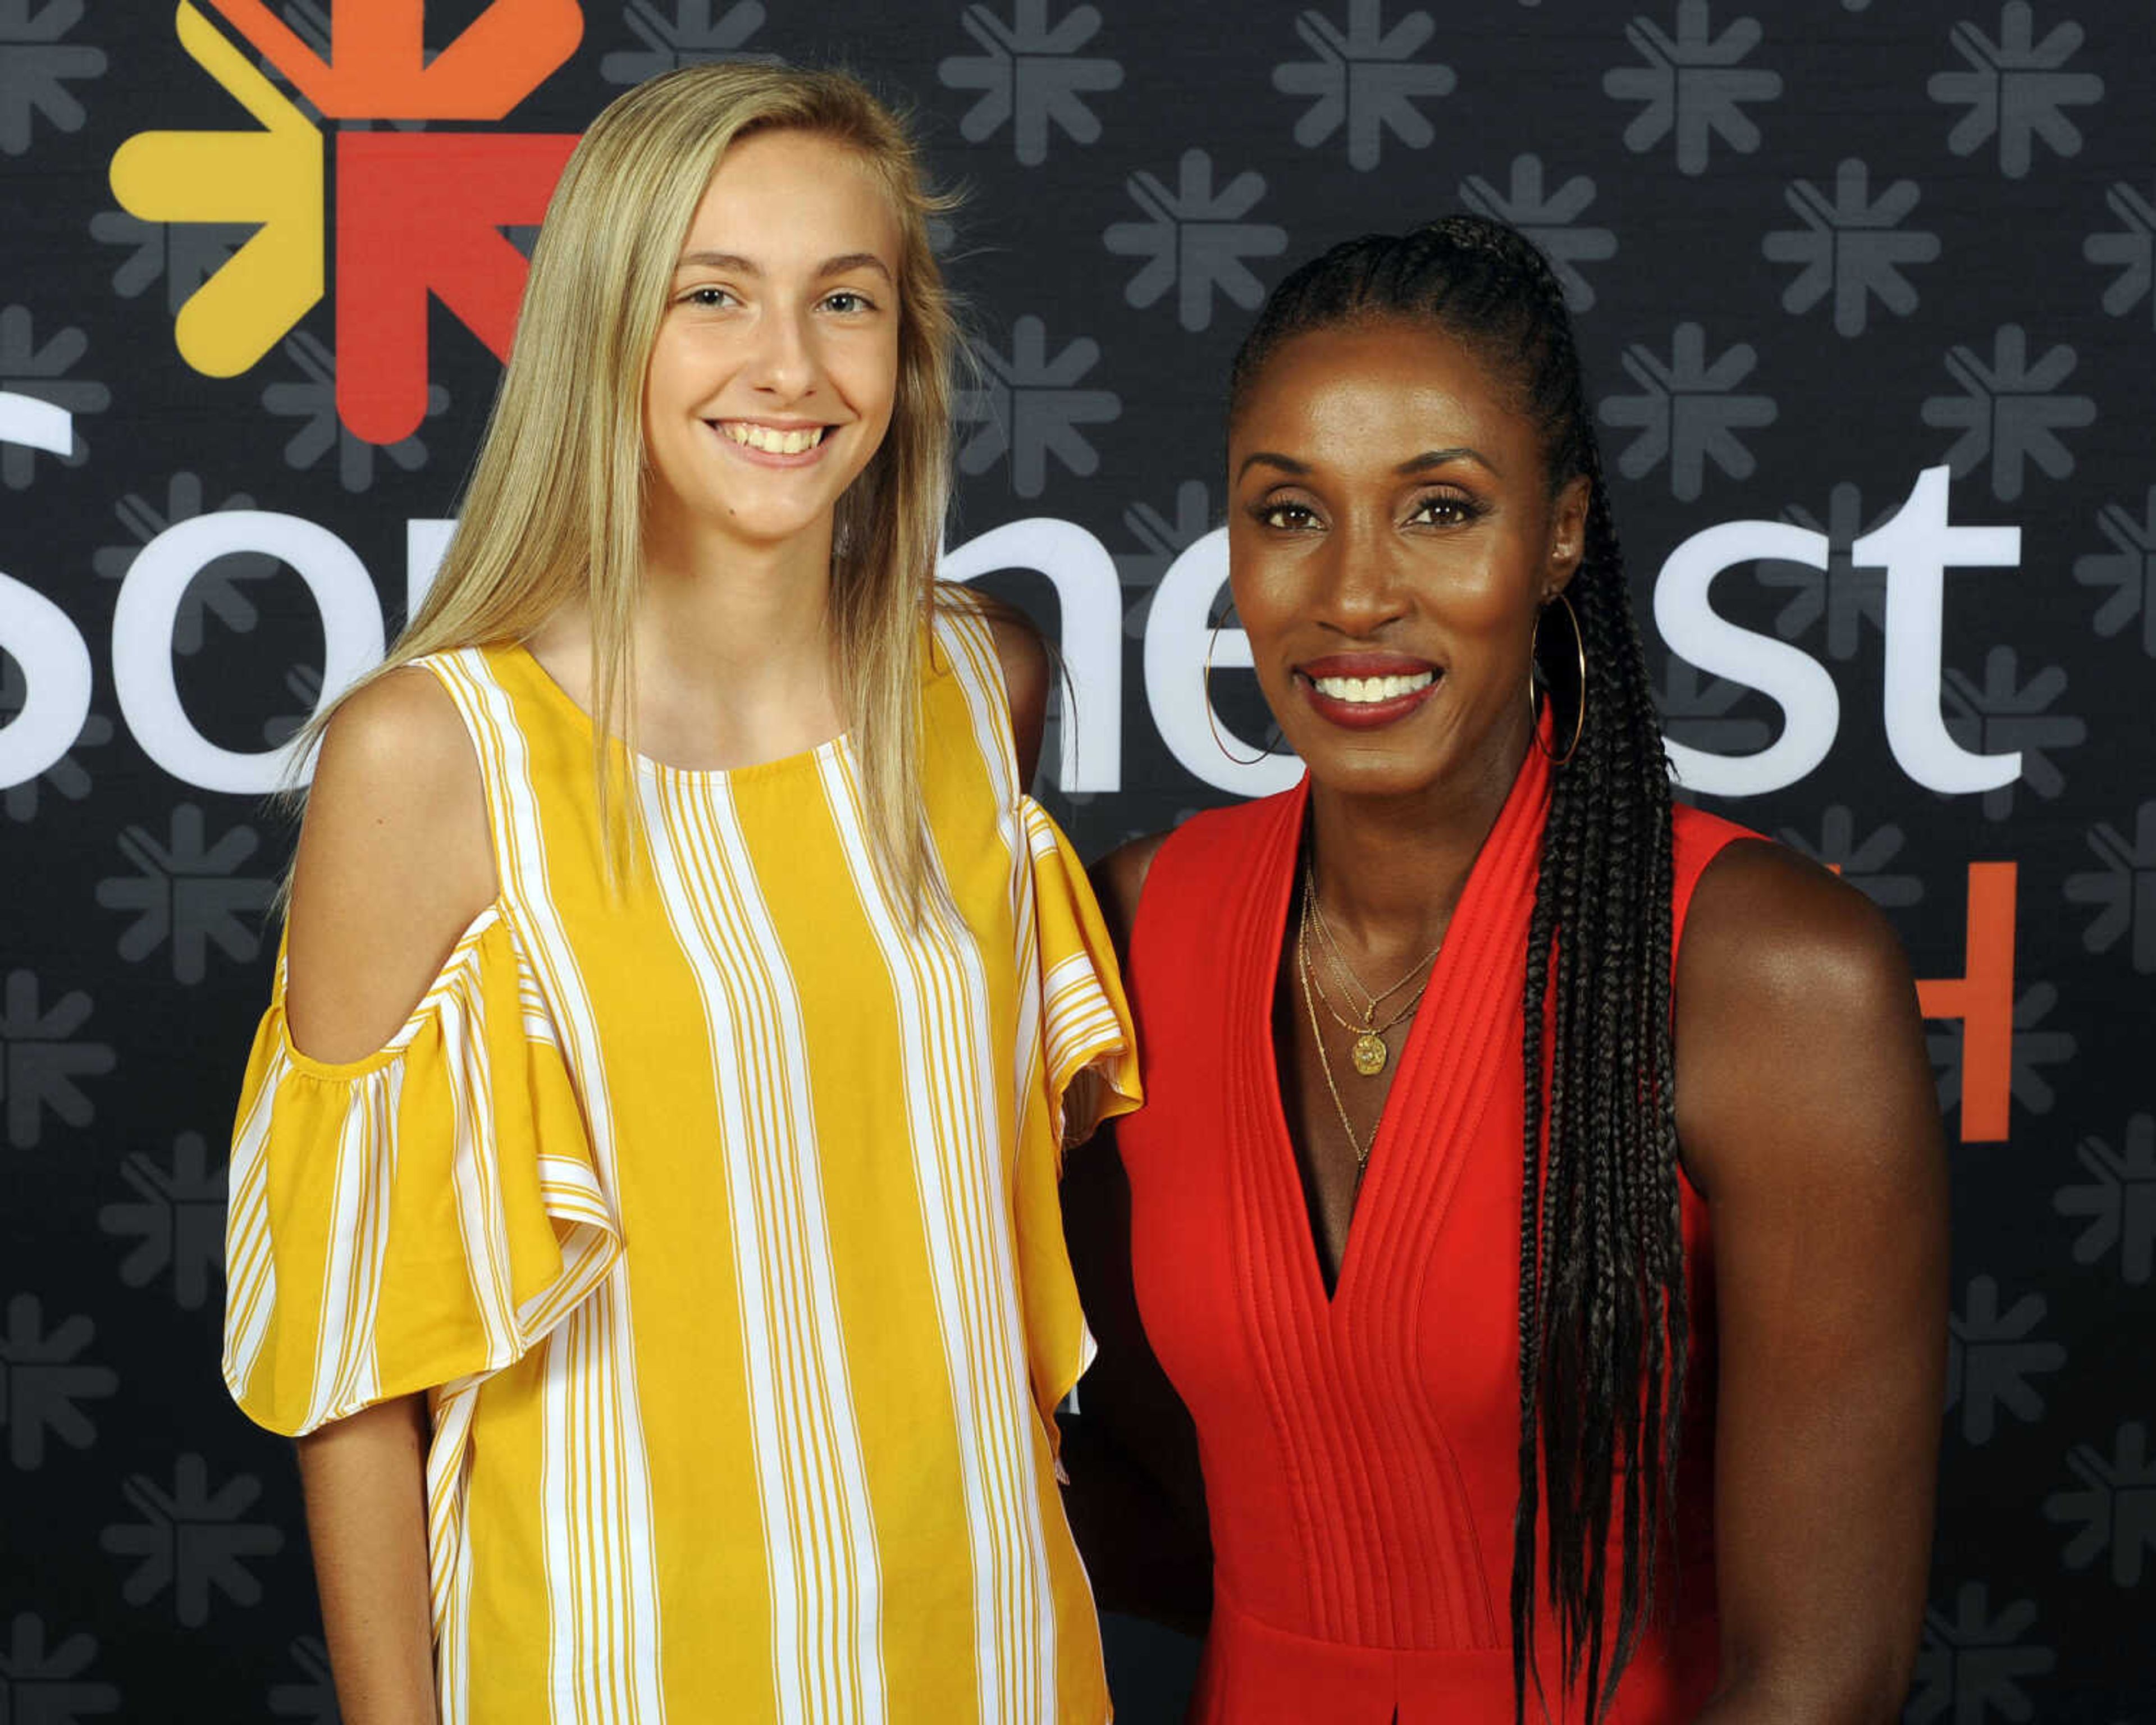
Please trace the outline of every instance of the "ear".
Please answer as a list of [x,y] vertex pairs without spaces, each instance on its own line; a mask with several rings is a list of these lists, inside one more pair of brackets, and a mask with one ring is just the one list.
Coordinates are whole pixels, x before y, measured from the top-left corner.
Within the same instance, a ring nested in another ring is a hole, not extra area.
[[1592,486],[1586,475],[1575,475],[1561,487],[1553,502],[1542,599],[1547,604],[1568,585],[1584,558]]

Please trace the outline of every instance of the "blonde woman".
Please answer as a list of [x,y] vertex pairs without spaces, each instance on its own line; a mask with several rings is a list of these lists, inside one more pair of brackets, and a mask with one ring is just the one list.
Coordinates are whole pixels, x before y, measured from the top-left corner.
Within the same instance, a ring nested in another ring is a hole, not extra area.
[[623,95],[583,138],[553,198],[534,259],[513,357],[441,577],[395,653],[328,718],[295,870],[285,959],[248,1074],[234,1147],[225,1376],[251,1417],[296,1436],[326,1621],[346,1721],[1101,1721],[1108,1713],[1092,1608],[1057,1495],[1054,1412],[1089,1348],[1056,1222],[1060,1143],[1136,1099],[1127,1016],[1096,910],[1061,836],[1026,794],[1046,680],[1040,648],[932,583],[944,509],[952,320],[925,232],[933,207],[902,129],[849,77],[720,64],[674,72]]

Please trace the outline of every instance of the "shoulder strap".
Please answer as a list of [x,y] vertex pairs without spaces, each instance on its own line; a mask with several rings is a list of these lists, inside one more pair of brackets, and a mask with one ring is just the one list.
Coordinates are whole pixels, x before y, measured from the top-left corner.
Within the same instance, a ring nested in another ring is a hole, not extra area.
[[932,659],[924,683],[932,692],[940,674],[954,679],[972,722],[973,737],[987,765],[1001,806],[1015,807],[1020,791],[1009,698],[992,630],[985,615],[963,590],[956,594],[938,592],[928,644]]

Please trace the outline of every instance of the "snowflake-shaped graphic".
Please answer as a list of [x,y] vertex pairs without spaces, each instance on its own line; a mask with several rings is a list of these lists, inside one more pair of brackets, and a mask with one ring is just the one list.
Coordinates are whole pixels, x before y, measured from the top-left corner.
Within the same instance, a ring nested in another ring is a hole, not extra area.
[[18,1149],[38,1145],[48,1112],[65,1126],[79,1128],[90,1125],[95,1111],[75,1081],[110,1073],[116,1059],[110,1046],[78,1037],[94,1009],[90,997],[80,990],[68,992],[49,1009],[41,1009],[38,979],[31,971],[21,968],[10,973],[0,989],[0,1099],[5,1100],[8,1142]]
[[[172,630],[172,648],[184,657],[198,652],[206,640],[206,618],[212,615],[234,633],[251,633],[259,621],[259,612],[242,588],[242,583],[275,577],[282,568],[277,559],[264,553],[242,552],[218,557],[195,577],[182,598]],[[114,514],[133,542],[100,547],[93,555],[93,565],[100,577],[114,581],[124,580],[141,549],[172,525],[209,512],[203,480],[192,472],[179,471],[168,479],[162,509],[137,494],[129,493],[116,506]],[[213,507],[217,511],[253,509],[254,501],[246,494],[233,494]]]
[[[34,819],[41,803],[41,787],[49,787],[69,802],[81,803],[90,793],[94,781],[77,756],[81,751],[108,745],[116,733],[111,720],[101,715],[91,714],[72,747],[38,777],[21,781],[0,792],[0,809],[18,824]],[[18,713],[28,698],[28,684],[22,668],[11,656],[0,655],[0,724],[4,724]]]
[[1949,30],[1949,40],[1967,69],[1935,73],[1927,83],[1928,95],[1942,105],[1969,108],[1948,134],[1948,145],[1954,155],[1968,157],[1996,136],[2001,170],[2010,179],[2024,178],[2033,165],[2035,141],[2040,137],[2062,157],[2079,153],[2082,136],[2064,110],[2095,103],[2104,95],[2104,80],[2097,74],[2065,69],[2083,44],[2085,33],[2079,23],[2061,23],[2035,41],[2033,8],[2027,0],[2010,0],[2001,10],[1999,32],[1995,41],[1974,22],[1958,22]]
[[2075,1153],[2090,1179],[2061,1187],[2053,1196],[2053,1210],[2061,1216],[2087,1219],[2087,1224],[2073,1245],[2076,1262],[2091,1265],[2117,1250],[2123,1281],[2131,1286],[2146,1285],[2156,1264],[2156,1116],[2140,1114],[2128,1121],[2124,1152],[2115,1151],[2106,1140],[2092,1136],[2082,1139]]
[[2053,752],[2078,746],[2087,740],[2087,725],[2082,718],[2055,710],[2067,687],[2067,675],[2061,667],[2048,666],[2020,684],[2016,649],[2002,644],[1987,653],[1981,685],[1956,669],[1948,668],[1943,677],[1942,705],[1947,730],[1964,749],[1984,754],[2021,753],[2020,778],[1984,793],[1983,807],[1986,818],[2003,820],[2011,814],[2016,788],[2025,785],[2046,801],[2055,799],[2065,788],[2065,777],[2052,757]]
[[2054,346],[2033,364],[2029,360],[2026,331],[2010,323],[1995,331],[1992,359],[1988,363],[1965,345],[1956,344],[1943,362],[1962,393],[1926,398],[1921,417],[1928,426],[1961,432],[1944,456],[1958,478],[1969,473],[1989,455],[1993,495],[2002,501],[2015,501],[2021,494],[2026,465],[2031,462],[2052,479],[2072,473],[2076,459],[2056,432],[2087,426],[2096,418],[2096,403],[2088,396],[2065,393],[2061,388],[2076,369],[2076,354],[2065,343]]
[[1736,18],[1717,38],[1712,31],[1707,0],[1679,0],[1674,37],[1647,17],[1637,17],[1625,27],[1625,39],[1646,64],[1614,68],[1604,75],[1603,90],[1614,100],[1645,105],[1624,131],[1624,142],[1635,153],[1644,153],[1674,134],[1679,171],[1693,177],[1707,171],[1713,139],[1717,137],[1740,153],[1752,153],[1761,144],[1760,131],[1744,110],[1746,104],[1776,100],[1782,93],[1782,79],[1773,70],[1742,64],[1762,40],[1761,25],[1751,17]]
[[1952,1725],[1983,1725],[1992,1714],[2018,1725],[2035,1718],[2034,1706],[2022,1684],[2024,1680],[2051,1672],[2056,1661],[2051,1648],[2023,1642],[2038,1615],[2033,1601],[2018,1600],[1992,1618],[1985,1585],[1972,1582],[1959,1589],[1953,1616],[1935,1607],[1927,1607],[1912,1699],[1902,1717],[1906,1725],[1926,1725],[1951,1717]]
[[121,1694],[114,1685],[91,1677],[99,1645],[93,1635],[80,1631],[50,1646],[45,1622],[34,1614],[23,1611],[12,1620],[5,1654],[0,1656],[0,1720],[18,1721],[20,1725],[70,1725],[87,1717],[116,1712]]
[[1920,877],[1887,872],[1887,865],[1902,852],[1907,839],[1901,828],[1889,822],[1861,839],[1856,837],[1854,812],[1845,805],[1834,805],[1824,812],[1817,839],[1795,828],[1781,827],[1779,835],[1786,845],[1837,872],[1844,880],[1859,888],[1882,908],[1898,908],[1919,902],[1925,894]]
[[1077,427],[1112,422],[1121,414],[1121,399],[1114,392],[1077,387],[1099,361],[1100,347],[1088,337],[1073,339],[1051,360],[1047,357],[1045,325],[1039,316],[1025,316],[1014,323],[1009,357],[983,344],[980,357],[988,387],[960,392],[957,418],[979,428],[961,445],[958,465],[968,475],[979,475],[1008,455],[1014,491],[1021,497],[1038,497],[1045,488],[1047,457],[1052,453],[1070,471],[1082,477],[1096,471],[1100,457]]
[[294,711],[270,716],[263,724],[262,733],[264,742],[271,747],[280,747],[292,738],[320,710],[322,685],[321,670],[315,665],[302,664],[288,666],[284,677],[285,687],[297,704]]
[[[339,480],[345,491],[357,495],[372,488],[377,457],[384,457],[407,473],[422,469],[429,459],[428,447],[417,434],[392,444],[373,444],[351,434],[338,417],[336,398],[336,362],[329,349],[314,336],[297,331],[281,345],[283,352],[301,374],[302,381],[275,381],[265,386],[261,398],[264,408],[280,418],[296,418],[305,422],[285,446],[285,459],[295,470],[311,470],[333,449],[336,454]],[[450,397],[440,385],[429,386],[426,417],[433,418],[448,408]]]
[[2088,1443],[2076,1445],[2068,1456],[2067,1467],[2081,1482],[2079,1488],[2055,1492],[2045,1501],[2045,1517],[2054,1524],[2078,1524],[2079,1530],[2062,1552],[2062,1562],[2070,1570],[2083,1570],[2107,1548],[2111,1551],[2111,1578],[2119,1587],[2135,1587],[2143,1577],[2145,1554],[2156,1551],[2156,1461],[2148,1454],[2147,1426],[2137,1421],[2119,1425],[2109,1457]]
[[8,1427],[9,1459],[18,1470],[35,1470],[43,1464],[49,1436],[75,1450],[87,1449],[96,1439],[96,1428],[78,1402],[112,1395],[119,1381],[111,1369],[83,1360],[82,1356],[95,1337],[95,1326],[88,1316],[69,1317],[48,1332],[44,1329],[41,1304],[37,1296],[25,1292],[9,1301],[4,1332],[0,1332],[0,1424]]
[[1436,32],[1429,13],[1412,11],[1387,29],[1383,20],[1383,0],[1349,0],[1345,29],[1314,9],[1299,13],[1294,28],[1312,58],[1281,64],[1272,69],[1273,86],[1285,95],[1315,98],[1293,130],[1296,141],[1305,148],[1317,148],[1345,127],[1351,167],[1368,172],[1380,164],[1384,134],[1389,131],[1411,148],[1424,148],[1435,136],[1435,128],[1415,105],[1419,99],[1443,97],[1456,87],[1456,75],[1448,65],[1414,58]]
[[2046,1301],[2041,1294],[2025,1294],[2007,1312],[1999,1312],[1998,1284],[1989,1276],[1976,1276],[1969,1285],[1964,1312],[1950,1315],[1947,1410],[1961,1408],[1963,1435],[1971,1445],[1984,1445],[1993,1437],[2001,1409],[2025,1422],[2034,1422],[2044,1413],[2044,1399],[2030,1378],[2059,1369],[2066,1361],[2066,1349],[2060,1344],[2035,1338],[2034,1332],[2046,1314]]
[[[26,306],[13,304],[0,311],[0,390],[16,393],[58,406],[77,416],[103,412],[110,404],[110,392],[105,384],[69,376],[85,354],[89,340],[79,328],[64,328],[40,345],[35,338],[32,315]],[[8,442],[0,450],[0,481],[13,490],[25,490],[35,479],[37,452],[27,444]],[[76,425],[71,452],[59,458],[71,466],[80,466],[88,455],[80,424]]]
[[340,1718],[326,1645],[317,1637],[307,1636],[294,1640],[290,1648],[290,1661],[300,1674],[300,1681],[275,1684],[268,1691],[267,1703],[270,1714],[276,1718],[310,1722],[310,1725],[339,1725]]
[[1606,398],[1600,406],[1601,420],[1614,428],[1637,428],[1639,433],[1620,454],[1619,467],[1627,478],[1640,479],[1668,459],[1674,496],[1689,502],[1702,495],[1707,460],[1732,478],[1749,477],[1756,461],[1736,434],[1774,422],[1777,404],[1765,394],[1737,393],[1758,362],[1751,346],[1738,342],[1709,362],[1703,326],[1689,321],[1676,326],[1666,362],[1643,343],[1630,345],[1620,362],[1639,393]]
[[1785,640],[1800,639],[1824,617],[1828,655],[1840,661],[1852,659],[1861,649],[1865,623],[1883,632],[1886,608],[1887,572],[1883,566],[1860,566],[1855,562],[1851,547],[1866,531],[1890,519],[1900,506],[1892,506],[1866,523],[1860,486],[1844,480],[1832,487],[1824,521],[1801,506],[1788,506],[1783,515],[1790,523],[1826,537],[1830,546],[1827,567],[1775,559],[1761,560],[1757,576],[1764,588],[1789,591],[1792,595],[1774,619],[1776,633]]
[[1673,655],[1668,659],[1662,683],[1654,694],[1666,736],[1683,745],[1710,754],[1744,755],[1764,749],[1770,739],[1770,728],[1763,720],[1729,716],[1748,691],[1743,685],[1717,677],[1702,679],[1697,668]]
[[2118,181],[2106,192],[2106,203],[2124,225],[2124,231],[2098,233],[2087,238],[2082,252],[2090,263],[2121,270],[2120,275],[2105,291],[2102,302],[2106,311],[2115,316],[2124,316],[2145,299],[2156,314],[2156,206],[2128,183]]
[[136,1519],[106,1526],[100,1534],[100,1548],[115,1556],[136,1560],[121,1589],[127,1604],[142,1606],[172,1589],[179,1624],[194,1629],[208,1621],[214,1594],[221,1594],[239,1605],[251,1607],[262,1599],[262,1585],[247,1567],[249,1561],[272,1555],[284,1548],[285,1534],[273,1524],[243,1519],[262,1496],[259,1480],[240,1473],[213,1491],[207,1462],[202,1455],[188,1452],[177,1457],[170,1489],[143,1474],[132,1475],[121,1491]]
[[969,4],[961,16],[961,26],[983,52],[946,57],[938,66],[938,79],[947,89],[983,92],[960,121],[960,133],[968,142],[979,143],[1012,122],[1016,158],[1022,165],[1038,166],[1047,160],[1051,122],[1081,146],[1098,141],[1102,126],[1084,97],[1121,87],[1124,73],[1114,59],[1079,54],[1101,28],[1101,13],[1092,5],[1079,5],[1051,27],[1047,0],[1014,0],[1011,23],[1006,23],[985,3]]
[[[2069,1031],[2041,1028],[2060,999],[2056,988],[2047,983],[2038,983],[2017,997],[2013,1011],[2009,1090],[2011,1099],[2035,1114],[2047,1114],[2056,1104],[2056,1094],[2041,1069],[2070,1063],[2078,1050],[2077,1039]],[[1958,1021],[1927,1032],[1928,1050],[1938,1076],[1938,1091],[1943,1111],[1960,1103],[1963,1087],[1964,1026]]]
[[259,951],[259,933],[242,916],[266,906],[274,889],[270,880],[235,873],[260,848],[258,835],[248,826],[234,827],[213,845],[208,842],[203,810],[196,804],[182,803],[172,814],[169,840],[162,844],[138,824],[127,827],[117,846],[136,874],[100,880],[95,896],[102,907],[132,913],[134,919],[118,942],[120,957],[137,963],[170,942],[175,980],[192,987],[207,974],[207,950],[213,943],[229,957],[246,963]]
[[2100,823],[2087,833],[2087,842],[2103,869],[2069,875],[2063,890],[2069,902],[2100,906],[2100,913],[2083,932],[2084,947],[2091,952],[2104,952],[2131,933],[2131,957],[2136,972],[2143,974],[2156,973],[2156,800],[2142,803],[2137,812],[2134,838],[2130,841],[2109,822]]
[[115,270],[110,285],[122,299],[136,299],[162,280],[166,285],[166,311],[176,317],[188,299],[224,264],[254,230],[246,224],[205,223],[146,223],[119,209],[96,212],[88,225],[92,237],[101,244],[125,249],[126,254]]
[[1116,556],[1119,578],[1126,597],[1125,632],[1134,639],[1142,639],[1152,599],[1167,570],[1186,549],[1210,531],[1214,524],[1209,489],[1203,480],[1185,480],[1177,488],[1172,517],[1147,502],[1135,503],[1123,511],[1122,521],[1138,548]]
[[120,1266],[120,1277],[129,1287],[141,1288],[164,1274],[171,1275],[175,1304],[187,1311],[203,1306],[222,1257],[228,1178],[223,1163],[213,1161],[201,1134],[184,1132],[175,1139],[168,1167],[146,1153],[132,1153],[121,1163],[121,1178],[136,1195],[131,1200],[105,1204],[98,1212],[99,1230],[110,1236],[134,1243]]
[[35,121],[40,116],[61,132],[78,132],[86,122],[86,112],[68,87],[69,83],[99,78],[107,70],[107,56],[101,49],[64,41],[85,14],[85,0],[0,0],[0,152],[19,157],[32,146]]
[[1468,208],[1515,227],[1543,251],[1563,288],[1568,308],[1576,315],[1591,309],[1596,299],[1591,285],[1578,266],[1582,263],[1603,261],[1616,254],[1617,239],[1611,228],[1583,224],[1581,218],[1596,198],[1595,183],[1585,175],[1574,175],[1553,191],[1545,191],[1545,170],[1540,157],[1531,152],[1517,157],[1511,166],[1509,189],[1502,192],[1481,176],[1471,176],[1460,184],[1460,195]]
[[1286,231],[1276,224],[1244,220],[1265,194],[1265,181],[1255,171],[1240,173],[1216,191],[1212,160],[1204,150],[1190,149],[1179,160],[1177,187],[1172,191],[1149,170],[1135,172],[1125,185],[1146,220],[1111,223],[1103,233],[1104,245],[1112,254],[1148,259],[1125,288],[1127,303],[1142,310],[1158,301],[1172,286],[1178,288],[1178,318],[1183,328],[1195,332],[1210,327],[1215,294],[1223,294],[1244,310],[1255,310],[1264,298],[1264,285],[1242,261],[1247,258],[1276,256],[1286,248]]
[[1905,265],[1932,262],[1939,255],[1940,242],[1937,234],[1901,227],[1920,200],[1919,189],[1912,180],[1895,181],[1874,198],[1871,193],[1868,167],[1852,157],[1840,163],[1832,198],[1808,180],[1798,179],[1785,191],[1785,200],[1804,225],[1800,229],[1771,231],[1763,241],[1763,254],[1771,261],[1804,266],[1782,295],[1784,310],[1799,316],[1833,295],[1833,327],[1845,338],[1861,335],[1866,328],[1869,303],[1875,298],[1895,315],[1906,316],[1918,306],[1918,294],[1902,271]]
[[[326,64],[334,64],[334,8],[341,0],[277,0],[277,15],[311,54]],[[311,121],[320,126],[326,117],[311,95],[291,77],[279,60],[263,52],[250,51],[248,60]],[[424,119],[384,119],[339,116],[334,123],[336,129],[367,131],[391,131],[410,133],[426,130]]]
[[609,84],[627,86],[684,65],[720,60],[767,62],[777,59],[776,55],[744,51],[744,45],[767,21],[767,8],[757,0],[735,0],[721,13],[712,0],[676,0],[670,16],[651,0],[630,0],[621,13],[624,25],[644,46],[610,52],[601,59],[600,74]]
[[2112,589],[2095,614],[2094,625],[2100,637],[2109,638],[2120,634],[2138,614],[2143,620],[2141,641],[2143,652],[2156,658],[2156,485],[2147,493],[2143,518],[2138,522],[2122,504],[2107,504],[2098,511],[2097,527],[2113,548],[2110,553],[2091,553],[2076,558],[2074,578],[2082,585]]

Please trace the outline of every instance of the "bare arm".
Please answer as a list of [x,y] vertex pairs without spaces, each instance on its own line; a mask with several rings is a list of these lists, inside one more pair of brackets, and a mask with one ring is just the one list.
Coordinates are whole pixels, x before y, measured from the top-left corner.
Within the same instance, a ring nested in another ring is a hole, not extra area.
[[1715,1511],[1722,1681],[1702,1725],[1857,1724],[1898,1719],[1914,1656],[1927,1579],[1946,1346],[1948,1233],[1945,1157],[1912,981],[1893,934],[1862,896],[1790,854],[1748,843],[1722,852],[1703,878],[1688,919],[1677,978],[1677,1096],[1685,1167],[1709,1201],[1719,1322]]
[[[287,1020],[295,1045],[312,1057],[336,1063],[362,1058],[385,1043],[413,1009],[465,928],[495,891],[477,765],[453,706],[428,672],[408,670],[383,679],[353,699],[331,723],[318,767],[298,850],[288,932]],[[429,1427],[424,1398],[414,1394],[369,1407],[298,1440],[300,1467],[323,1617],[342,1715],[350,1725],[403,1725],[435,1719],[424,1478]]]

